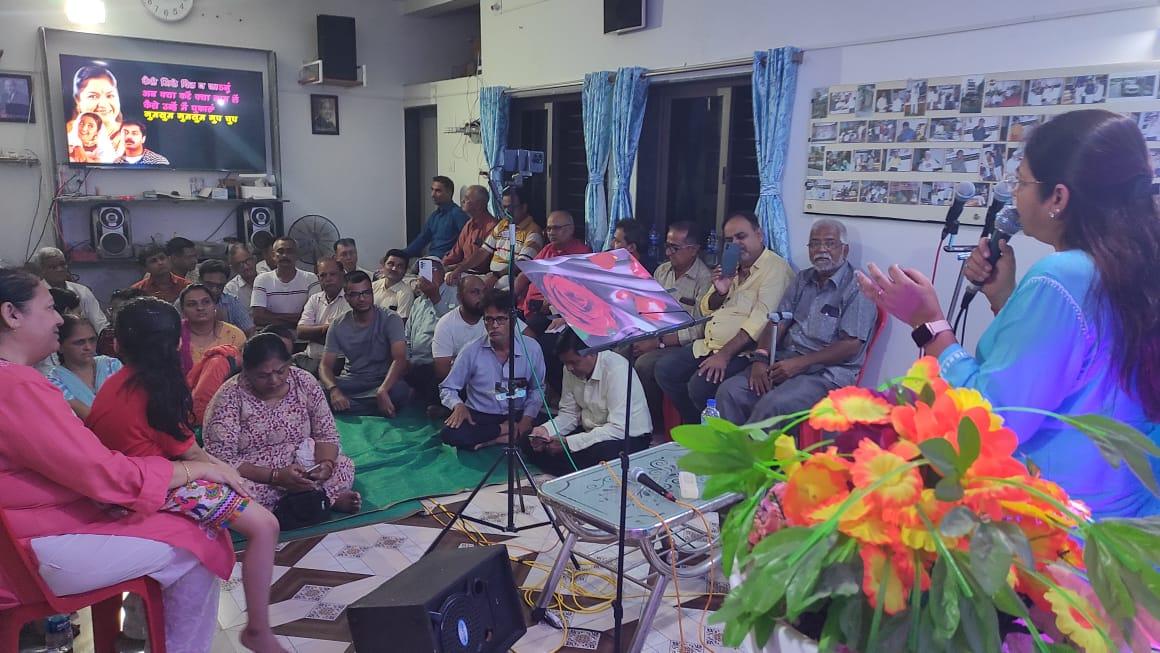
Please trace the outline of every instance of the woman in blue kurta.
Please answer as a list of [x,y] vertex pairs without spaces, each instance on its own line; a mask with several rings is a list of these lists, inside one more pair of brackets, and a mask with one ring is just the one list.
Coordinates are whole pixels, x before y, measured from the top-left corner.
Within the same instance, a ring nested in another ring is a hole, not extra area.
[[[884,309],[916,329],[916,340],[927,336],[926,352],[939,358],[942,377],[955,386],[977,388],[997,407],[1022,406],[1075,415],[1093,413],[1124,421],[1160,444],[1160,218],[1151,193],[1152,171],[1145,142],[1134,121],[1106,110],[1083,110],[1062,114],[1036,129],[1026,144],[1024,160],[1009,180],[1025,233],[1055,248],[1056,252],[1035,263],[1016,285],[1014,252],[1004,243],[996,265],[987,264],[985,239],[972,254],[965,269],[967,279],[980,283],[996,315],[971,357],[954,339],[929,280],[917,271],[893,266],[885,273],[872,264],[858,279],[863,291]],[[1044,477],[1059,483],[1071,496],[1088,504],[1097,517],[1135,517],[1160,513],[1160,502],[1125,465],[1114,469],[1085,435],[1054,418],[1020,412],[1005,412],[1006,423],[1020,436],[1020,453],[1036,463]]]
[[87,416],[97,392],[107,379],[123,366],[117,358],[96,354],[97,332],[87,319],[66,313],[58,332],[60,365],[53,366],[45,376],[58,387],[76,414],[83,419]]

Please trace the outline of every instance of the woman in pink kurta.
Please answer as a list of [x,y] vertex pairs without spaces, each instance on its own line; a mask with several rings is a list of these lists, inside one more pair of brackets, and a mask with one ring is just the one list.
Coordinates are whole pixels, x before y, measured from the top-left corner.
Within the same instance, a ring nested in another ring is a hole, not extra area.
[[291,365],[289,352],[280,338],[272,333],[262,333],[250,339],[243,352],[243,371],[225,382],[210,402],[203,427],[204,447],[209,454],[238,469],[251,496],[271,510],[285,493],[309,490],[320,485],[332,502],[333,509],[342,512],[357,512],[361,507],[361,496],[353,491],[354,469],[352,461],[341,453],[334,418],[318,381],[308,373]]
[[[34,276],[20,270],[0,269],[0,426],[0,505],[18,541],[32,550],[40,564],[40,572],[50,589],[59,596],[80,593],[144,575],[155,577],[164,587],[166,649],[172,653],[208,651],[216,626],[218,581],[213,577],[228,578],[235,561],[229,538],[210,539],[195,522],[178,514],[159,512],[169,490],[196,478],[240,486],[240,481],[223,466],[194,462],[177,465],[161,457],[129,457],[107,450],[74,414],[57,388],[30,366],[57,350],[57,330],[62,321],[55,311],[47,286]],[[0,568],[0,610],[17,603]]]

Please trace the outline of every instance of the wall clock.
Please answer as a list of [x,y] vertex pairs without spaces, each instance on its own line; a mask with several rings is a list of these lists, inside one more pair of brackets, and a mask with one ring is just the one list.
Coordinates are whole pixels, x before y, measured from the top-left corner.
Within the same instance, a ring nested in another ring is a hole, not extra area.
[[141,0],[144,7],[148,11],[156,18],[163,21],[172,22],[179,21],[185,18],[193,9],[194,0]]

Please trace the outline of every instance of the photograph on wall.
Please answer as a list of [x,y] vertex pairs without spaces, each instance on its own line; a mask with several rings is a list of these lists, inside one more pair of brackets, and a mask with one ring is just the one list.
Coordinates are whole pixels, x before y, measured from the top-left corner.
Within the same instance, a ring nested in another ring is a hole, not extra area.
[[1157,75],[1154,71],[1150,73],[1118,73],[1109,75],[1107,97],[1111,100],[1144,99],[1152,99],[1156,94]]
[[947,118],[935,118],[931,119],[931,129],[929,140],[936,141],[958,141],[963,140],[962,127],[962,121],[958,118],[949,117]]
[[844,121],[839,124],[839,134],[838,141],[842,143],[861,143],[866,141],[866,133],[867,125],[866,121]]
[[825,172],[852,172],[851,151],[847,150],[828,150],[825,155]]
[[1035,115],[1013,115],[1004,117],[1004,128],[1001,140],[1012,142],[1020,142],[1025,140],[1030,136],[1031,132],[1036,126],[1042,122],[1043,116],[1037,114]]
[[919,190],[920,203],[925,205],[940,206],[948,206],[952,203],[954,194],[954,183],[950,182],[922,182]]
[[811,118],[816,119],[826,118],[828,111],[828,101],[829,91],[828,87],[821,87],[812,89],[811,100]]
[[837,137],[837,122],[820,122],[811,124],[811,135],[810,140],[813,142],[834,142]]
[[984,89],[984,76],[980,75],[968,76],[963,78],[959,109],[959,113],[980,113],[982,109]]
[[[875,96],[875,113],[890,113],[895,111],[894,107],[894,96],[902,89],[887,89],[877,88]],[[901,112],[901,102],[899,102],[897,111]]]
[[920,182],[890,182],[888,189],[888,203],[895,204],[914,205],[919,204]]
[[865,203],[886,203],[888,199],[889,188],[888,187],[888,182],[882,181],[862,181],[859,196],[859,201]]
[[832,198],[831,191],[832,181],[827,179],[807,179],[805,182],[805,196],[807,200],[828,201]]
[[904,98],[903,110],[905,116],[920,116],[925,114],[926,106],[927,83],[924,78],[923,80],[908,80]]
[[927,140],[927,119],[917,118],[899,120],[895,142],[910,142],[923,141]]
[[1024,104],[1028,106],[1049,106],[1060,105],[1062,96],[1064,80],[1060,78],[1042,78],[1029,80],[1027,84]]
[[859,182],[847,180],[835,180],[832,184],[831,193],[832,199],[836,201],[857,202],[859,195]]
[[830,96],[829,114],[850,114],[854,113],[856,102],[855,91],[845,90],[843,91],[831,91]]
[[0,72],[0,122],[25,123],[35,123],[35,114],[32,102],[32,79],[30,75]]
[[912,171],[914,151],[910,148],[895,148],[888,149],[884,163],[884,171],[889,172],[908,172]]
[[914,160],[913,167],[915,171],[922,172],[938,172],[943,170],[945,165],[945,148],[917,148],[914,152]]
[[864,84],[857,87],[855,98],[855,114],[860,117],[868,117],[874,113],[875,88],[875,84]]
[[990,185],[986,183],[974,183],[976,195],[965,203],[965,207],[986,207],[989,201]]
[[980,177],[983,181],[996,182],[1002,181],[1004,174],[1004,166],[1006,146],[998,144],[984,146],[982,150],[982,157],[980,161],[979,168]]
[[964,129],[964,140],[976,142],[993,142],[998,141],[1001,133],[1001,128],[1000,117],[996,116],[980,116],[978,117],[969,119]]
[[1154,177],[1160,177],[1160,149],[1150,149],[1149,151]]
[[853,158],[855,172],[880,172],[882,169],[882,161],[883,149],[863,149],[865,150],[855,150]]
[[1085,75],[1066,78],[1064,85],[1064,92],[1060,104],[1094,104],[1103,103],[1106,98],[1108,75]]
[[1015,174],[1023,158],[1023,148],[1021,147],[1012,146],[1007,148],[1006,159],[1004,165],[1005,174]]
[[1024,96],[1025,80],[987,80],[986,85],[986,90],[984,94],[984,104],[985,108],[1016,107],[1021,106]]
[[941,84],[928,86],[927,97],[927,111],[956,111],[959,109],[961,88],[960,84]]
[[338,99],[337,95],[326,95],[310,94],[310,101],[312,134],[333,135],[339,135]]
[[825,157],[825,146],[810,146],[807,164],[807,175],[815,175],[820,174],[824,171]]
[[1160,140],[1160,112],[1156,111],[1140,113],[1138,120],[1138,125],[1146,140],[1151,141],[1156,141]]
[[897,120],[870,120],[868,128],[868,134],[869,142],[874,143],[887,143],[895,141]]
[[981,150],[973,148],[947,148],[945,151],[945,166],[947,170],[953,173],[978,173],[979,169],[979,163],[981,156]]

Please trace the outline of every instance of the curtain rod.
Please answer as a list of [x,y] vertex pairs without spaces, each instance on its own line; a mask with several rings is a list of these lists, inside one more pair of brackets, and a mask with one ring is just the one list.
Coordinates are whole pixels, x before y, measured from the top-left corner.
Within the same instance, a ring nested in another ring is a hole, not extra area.
[[[649,70],[644,73],[643,77],[665,77],[688,73],[721,70],[750,66],[753,61],[753,56],[707,63],[668,67]],[[509,89],[506,94],[513,97],[523,97],[541,95],[551,92],[570,90],[579,90],[583,84],[582,80],[571,81]],[[793,62],[799,64],[804,60],[804,51],[799,51],[793,58]],[[615,80],[615,73],[611,73],[609,81]]]

